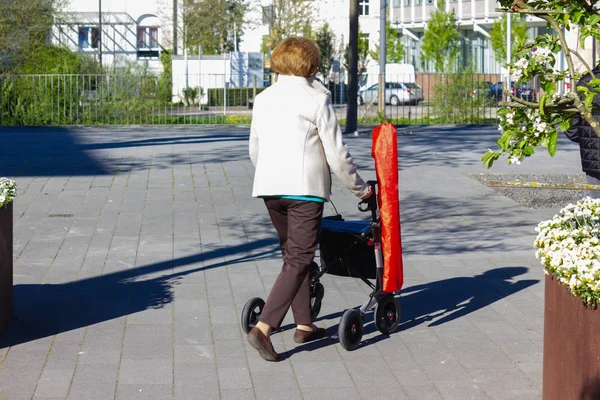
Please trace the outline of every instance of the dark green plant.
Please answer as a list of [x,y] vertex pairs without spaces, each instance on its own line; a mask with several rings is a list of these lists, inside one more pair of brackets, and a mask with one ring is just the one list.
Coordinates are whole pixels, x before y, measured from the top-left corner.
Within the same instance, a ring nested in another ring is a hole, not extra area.
[[327,22],[316,34],[316,42],[320,50],[321,55],[318,69],[320,74],[326,79],[328,78],[333,62],[334,54],[335,50],[334,49],[333,34]]

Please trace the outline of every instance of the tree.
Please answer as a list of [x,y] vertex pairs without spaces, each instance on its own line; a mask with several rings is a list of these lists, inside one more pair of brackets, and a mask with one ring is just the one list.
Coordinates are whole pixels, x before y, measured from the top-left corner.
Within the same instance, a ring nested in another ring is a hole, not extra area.
[[35,0],[2,0],[0,8],[0,61],[4,60],[0,66],[0,70],[16,67],[24,62],[28,55],[38,49],[46,46],[46,38],[54,22],[55,17],[58,17],[58,12],[64,4],[64,0],[59,1]]
[[314,0],[272,0],[271,5],[263,7],[263,20],[269,22],[269,34],[263,40],[263,53],[269,53],[276,46],[278,42],[287,37],[294,36],[302,36],[311,37],[312,33],[311,28],[313,21]]
[[[366,69],[368,64],[370,55],[369,46],[369,42],[368,37],[359,30],[358,53],[358,66],[359,72]],[[343,63],[345,69],[348,70],[349,62],[349,43],[345,48],[344,52]]]
[[[179,39],[184,49],[187,49],[190,54],[197,54],[200,45],[204,54],[220,54],[234,50],[237,44],[241,42],[243,35],[243,27],[246,22],[247,11],[249,7],[248,0],[177,0],[177,22],[176,27]],[[160,16],[166,21],[173,23],[173,14],[169,11],[172,6],[173,0],[161,0],[160,7],[163,11]],[[170,44],[174,48],[177,44],[169,43],[170,37],[166,37],[165,43]]]
[[[386,23],[386,63],[398,63],[403,61],[405,53],[403,45],[400,40],[400,36],[398,30],[392,29],[391,24],[388,20]],[[370,52],[371,58],[375,60],[379,60],[379,46],[375,45],[375,50]]]
[[[495,57],[497,61],[503,64],[507,63],[506,54],[506,43],[507,21],[507,16],[503,14],[499,20],[495,21],[490,33],[490,40]],[[511,47],[514,49],[522,46],[528,40],[527,31],[527,26],[526,21],[523,20],[519,14],[513,14],[511,17]]]
[[434,62],[434,67],[436,72],[450,72],[459,52],[460,46],[459,42],[460,36],[455,20],[454,10],[449,12],[445,11],[445,0],[440,0],[436,9],[431,14],[431,18],[428,22],[422,39],[421,52],[423,60]]
[[[590,3],[584,0],[563,1],[559,0],[526,3],[519,0],[501,0],[500,4],[507,13],[529,14],[545,20],[554,33],[537,36],[532,42],[524,43],[513,52],[517,61],[513,63],[508,63],[513,81],[517,84],[538,79],[543,92],[538,101],[527,101],[515,96],[511,96],[511,101],[499,103],[503,107],[498,111],[501,136],[497,143],[499,147],[498,151],[489,150],[481,159],[488,168],[502,156],[507,156],[509,164],[521,162],[524,158],[532,156],[539,146],[546,147],[550,156],[554,155],[557,149],[558,130],[567,131],[574,117],[579,117],[586,121],[598,136],[600,136],[600,124],[593,115],[600,112],[595,96],[600,94],[600,77],[591,74],[591,67],[577,49],[569,47],[564,31],[577,30],[582,48],[586,38],[600,39],[600,15],[594,6],[597,1]],[[555,55],[563,51],[567,68],[562,70],[557,68]],[[587,86],[577,87],[577,82],[584,73],[590,73],[592,78]],[[576,59],[580,62],[582,70],[577,70]]]
[[243,35],[243,28],[245,21],[244,17],[248,8],[248,4],[243,0],[204,0],[200,2],[195,2],[191,0],[185,0],[193,3],[192,10],[189,14],[186,25],[188,43],[195,50],[201,44],[204,54],[218,54],[233,51],[240,42]]
[[331,29],[327,23],[322,26],[322,28],[316,33],[316,42],[320,50],[320,56],[319,71],[324,78],[327,79],[333,63],[334,53],[335,52],[334,47],[333,35]]

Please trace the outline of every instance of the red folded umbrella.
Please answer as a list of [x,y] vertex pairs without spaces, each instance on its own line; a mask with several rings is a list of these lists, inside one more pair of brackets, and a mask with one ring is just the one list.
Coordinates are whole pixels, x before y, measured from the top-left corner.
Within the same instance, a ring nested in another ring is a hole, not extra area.
[[373,129],[372,155],[375,161],[375,166],[379,189],[378,205],[380,210],[382,249],[384,263],[383,290],[389,293],[400,290],[403,284],[403,271],[400,220],[398,180],[398,162],[397,135],[395,126],[389,123],[385,123]]

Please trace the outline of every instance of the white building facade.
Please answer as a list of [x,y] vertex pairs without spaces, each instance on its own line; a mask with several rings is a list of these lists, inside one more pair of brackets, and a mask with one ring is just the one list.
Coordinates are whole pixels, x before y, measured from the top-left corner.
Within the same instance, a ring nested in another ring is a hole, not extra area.
[[173,3],[169,0],[70,0],[67,7],[56,21],[51,34],[52,43],[66,46],[77,54],[87,54],[102,62],[105,67],[118,67],[125,60],[137,63],[153,71],[162,71],[162,65],[159,57],[161,52],[172,47]]

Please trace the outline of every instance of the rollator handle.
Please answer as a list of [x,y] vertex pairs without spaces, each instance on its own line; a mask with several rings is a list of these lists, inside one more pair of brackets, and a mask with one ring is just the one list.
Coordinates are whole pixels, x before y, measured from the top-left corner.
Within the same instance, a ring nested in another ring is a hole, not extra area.
[[371,195],[368,199],[364,200],[362,200],[358,203],[358,207],[359,211],[364,212],[375,210],[376,202],[376,186],[378,182],[376,181],[368,181],[367,184],[370,185],[371,189]]

